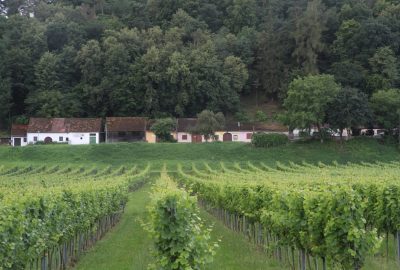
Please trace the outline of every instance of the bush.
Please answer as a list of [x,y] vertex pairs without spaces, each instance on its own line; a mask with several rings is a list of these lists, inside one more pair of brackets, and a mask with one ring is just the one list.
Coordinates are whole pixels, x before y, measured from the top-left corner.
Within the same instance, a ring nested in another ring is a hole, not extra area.
[[260,147],[267,148],[286,144],[290,141],[286,135],[282,134],[270,133],[272,134],[261,133],[257,133],[253,135],[252,140],[252,144],[256,147]]

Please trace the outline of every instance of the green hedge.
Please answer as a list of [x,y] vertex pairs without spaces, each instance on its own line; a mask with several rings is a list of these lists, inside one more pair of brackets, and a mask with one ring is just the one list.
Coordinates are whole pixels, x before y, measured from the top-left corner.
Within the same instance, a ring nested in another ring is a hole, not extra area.
[[255,147],[259,147],[266,148],[287,144],[289,141],[288,137],[286,135],[282,134],[270,133],[272,134],[260,133],[254,133],[252,139],[252,143]]

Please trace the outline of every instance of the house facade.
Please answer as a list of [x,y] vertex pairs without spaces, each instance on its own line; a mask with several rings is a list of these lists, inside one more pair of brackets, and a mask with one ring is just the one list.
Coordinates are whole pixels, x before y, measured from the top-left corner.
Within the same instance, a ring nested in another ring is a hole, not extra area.
[[27,133],[28,125],[14,124],[13,123],[11,130],[11,145],[15,147],[20,146],[25,146],[28,144],[27,137]]
[[135,142],[146,141],[147,122],[147,118],[143,117],[107,117],[105,127],[106,139],[106,143],[123,142]]
[[197,119],[195,118],[178,118],[177,120],[177,124],[176,133],[175,137],[178,143],[200,143],[205,141],[205,140],[204,136],[196,134],[192,134],[191,131],[196,125],[197,123]]
[[284,126],[273,123],[250,123],[232,122],[228,122],[225,126],[225,130],[216,132],[217,137],[218,141],[225,142],[239,142],[250,143],[252,139],[253,134],[258,132],[269,133],[278,133],[288,135],[288,129]]
[[39,142],[50,143],[62,143],[74,145],[91,144],[96,144],[100,143],[100,135],[102,128],[102,120],[99,118],[31,118],[28,126],[27,135],[27,140],[28,144],[34,144]]

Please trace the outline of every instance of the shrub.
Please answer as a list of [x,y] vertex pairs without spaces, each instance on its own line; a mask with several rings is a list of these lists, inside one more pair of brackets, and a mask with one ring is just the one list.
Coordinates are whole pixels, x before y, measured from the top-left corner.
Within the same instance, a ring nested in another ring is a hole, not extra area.
[[169,118],[164,118],[162,119],[157,119],[154,124],[150,128],[161,142],[174,142],[173,135],[172,137],[171,133],[176,127],[176,123],[175,119]]
[[286,144],[290,141],[286,135],[282,134],[270,133],[272,134],[261,133],[257,133],[253,135],[252,140],[252,144],[256,147],[260,147],[267,148]]

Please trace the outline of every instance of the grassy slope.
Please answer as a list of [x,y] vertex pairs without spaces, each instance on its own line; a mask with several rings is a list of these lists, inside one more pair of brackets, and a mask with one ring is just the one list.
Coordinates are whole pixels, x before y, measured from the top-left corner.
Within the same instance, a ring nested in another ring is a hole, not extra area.
[[[125,270],[129,269],[136,270],[144,270],[152,259],[151,252],[150,252],[152,244],[151,240],[140,224],[140,219],[144,220],[146,217],[146,206],[149,201],[149,186],[146,187],[136,192],[130,194],[129,201],[124,215],[120,223],[98,243],[84,256],[80,260],[75,268],[77,270],[107,270],[112,269]],[[282,268],[269,265],[264,254],[254,249],[252,245],[248,243],[244,237],[236,234],[226,228],[212,217],[203,211],[202,214],[208,224],[214,224],[212,235],[213,241],[221,240],[220,247],[215,258],[213,263],[206,267],[210,270],[233,270],[252,269],[277,270]]]
[[172,165],[178,162],[186,163],[206,161],[212,163],[221,161],[230,162],[262,161],[268,164],[273,164],[277,161],[285,162],[289,161],[300,162],[304,160],[313,163],[320,161],[328,163],[334,160],[342,163],[350,161],[354,162],[367,161],[365,162],[400,160],[399,152],[395,147],[382,145],[372,139],[351,140],[342,147],[336,142],[328,142],[322,145],[318,142],[304,143],[292,143],[288,146],[278,147],[267,149],[255,149],[251,145],[238,143],[215,143],[193,144],[155,144],[137,143],[109,144],[82,146],[56,145],[42,146],[31,146],[20,148],[0,147],[0,163],[44,163],[48,164],[55,163],[73,163],[85,164],[89,163],[119,165],[136,163],[140,164],[150,162],[156,166],[165,162]]

